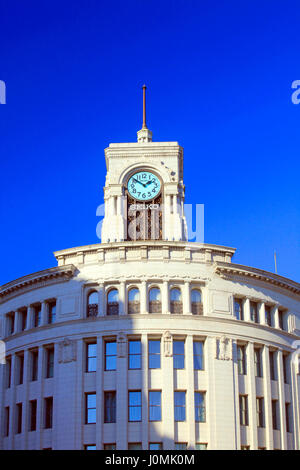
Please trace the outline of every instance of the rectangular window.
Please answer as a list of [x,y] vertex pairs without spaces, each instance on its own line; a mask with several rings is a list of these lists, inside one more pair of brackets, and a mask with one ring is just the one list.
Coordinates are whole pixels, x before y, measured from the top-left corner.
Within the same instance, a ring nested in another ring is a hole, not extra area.
[[257,426],[260,427],[265,427],[264,418],[264,398],[260,397],[257,397],[256,400],[256,406],[257,422]]
[[175,391],[174,394],[174,416],[175,422],[181,422],[186,420],[186,392],[184,391]]
[[37,415],[37,400],[31,400],[29,403],[29,431],[36,431]]
[[207,450],[207,443],[196,443],[195,448],[195,450]]
[[103,449],[106,450],[116,450],[116,443],[106,443],[105,445],[104,443]]
[[105,370],[108,371],[116,370],[117,349],[117,345],[116,341],[109,341],[105,342]]
[[11,386],[11,357],[7,357],[6,359],[5,372],[6,388],[10,388]]
[[284,382],[285,384],[289,384],[289,355],[285,354],[283,354],[283,368]]
[[131,369],[141,369],[141,341],[139,340],[129,340],[128,345],[128,368]]
[[86,393],[85,398],[86,396],[85,415],[85,424],[89,424],[96,423],[96,393],[92,392],[94,393]]
[[55,323],[56,319],[56,302],[54,301],[48,303],[48,323],[51,324]]
[[149,391],[149,421],[161,421],[161,391]]
[[258,306],[256,302],[250,301],[250,317],[251,321],[256,322],[254,323],[259,323],[258,310]]
[[21,317],[21,331],[24,331],[26,329],[27,317],[27,309],[23,309],[20,311]]
[[271,380],[277,380],[277,375],[276,358],[276,354],[274,351],[270,351],[269,353],[270,369],[270,376]]
[[31,351],[31,381],[36,381],[38,376],[38,350],[33,350],[35,351]]
[[46,348],[46,378],[53,378],[54,374],[54,347],[50,347]]
[[96,450],[96,445],[94,444],[87,444],[89,445],[84,445],[84,450]]
[[265,320],[267,325],[271,327],[272,325],[271,311],[271,307],[267,305],[265,305]]
[[141,395],[141,391],[129,391],[128,394],[128,418],[129,422],[140,422],[142,419],[142,410]]
[[16,313],[12,312],[8,314],[7,313],[6,319],[7,317],[7,333],[8,335],[12,335],[14,332],[15,314]]
[[149,369],[160,369],[161,365],[161,352],[160,354],[161,341],[159,340],[149,340],[148,345],[148,350],[149,358],[148,356],[149,362]]
[[286,431],[288,432],[292,432],[291,423],[290,408],[290,403],[285,403],[286,420]]
[[237,355],[238,369],[238,373],[241,375],[246,375],[247,371],[246,362],[246,347],[244,346],[238,346],[237,349]]
[[128,450],[142,450],[142,444],[140,443],[128,443]]
[[240,425],[247,426],[248,426],[248,399],[247,395],[240,395],[239,399],[240,409]]
[[9,432],[10,418],[10,409],[7,405],[4,410],[4,437],[5,437],[9,436]]
[[282,310],[278,310],[278,314],[279,328],[283,330],[284,330],[284,312]]
[[243,302],[242,299],[235,299],[234,302],[234,313],[237,320],[244,320]]
[[104,422],[107,423],[115,423],[116,421],[116,392],[114,391],[107,391],[109,392],[104,392]]
[[274,431],[279,429],[278,410],[278,401],[276,400],[272,400],[272,421]]
[[261,377],[263,376],[262,371],[262,358],[261,349],[259,348],[255,348],[254,351],[254,358],[255,372],[255,376],[257,377]]
[[185,350],[184,352],[185,346],[185,342],[182,340],[174,340],[173,343],[173,363],[174,369],[184,369],[185,365]]
[[86,344],[86,372],[95,372],[97,368],[97,342],[92,342],[94,343],[90,343]]
[[187,443],[185,443],[175,442],[175,450],[187,450]]
[[163,450],[163,446],[161,442],[158,442],[154,443],[149,443],[149,450]]
[[44,428],[47,429],[52,428],[53,416],[53,397],[48,397],[44,399],[44,407],[45,405],[44,412]]
[[34,309],[34,327],[37,327],[41,325],[41,304],[40,304],[33,307]]
[[195,407],[195,421],[198,422],[205,422],[206,420],[206,413],[205,396],[205,392],[196,392],[194,393]]
[[204,370],[204,354],[203,356],[204,345],[203,341],[194,341],[193,344],[193,354],[194,366],[194,370]]
[[20,434],[22,431],[22,403],[18,403],[17,405],[16,403],[16,434]]
[[23,384],[24,366],[24,354],[17,354],[17,385]]

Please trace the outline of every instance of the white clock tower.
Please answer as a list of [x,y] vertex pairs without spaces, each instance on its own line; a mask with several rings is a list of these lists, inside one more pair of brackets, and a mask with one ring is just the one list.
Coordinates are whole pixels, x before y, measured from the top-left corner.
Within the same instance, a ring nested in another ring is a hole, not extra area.
[[103,243],[137,240],[154,240],[183,241],[187,240],[187,232],[184,211],[183,156],[183,148],[176,142],[152,142],[152,133],[146,126],[146,109],[145,96],[146,86],[143,85],[143,125],[141,130],[137,132],[137,143],[112,143],[105,150],[107,172],[104,190],[105,216],[103,221],[101,239]]

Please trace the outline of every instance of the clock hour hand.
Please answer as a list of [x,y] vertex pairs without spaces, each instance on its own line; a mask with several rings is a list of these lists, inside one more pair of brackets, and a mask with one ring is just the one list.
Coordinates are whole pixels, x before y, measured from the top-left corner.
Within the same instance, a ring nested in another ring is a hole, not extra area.
[[149,181],[145,184],[145,188],[146,187],[153,182],[152,181],[151,179],[150,181]]
[[133,179],[135,182],[140,184],[144,186],[145,188],[145,185],[141,182],[138,180],[134,178]]

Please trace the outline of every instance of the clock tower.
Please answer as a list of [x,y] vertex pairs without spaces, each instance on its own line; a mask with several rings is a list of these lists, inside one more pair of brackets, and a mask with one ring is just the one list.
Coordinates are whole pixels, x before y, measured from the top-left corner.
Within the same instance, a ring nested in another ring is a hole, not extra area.
[[141,130],[137,132],[137,143],[112,143],[105,150],[107,172],[104,190],[105,214],[102,226],[101,240],[103,243],[112,242],[143,240],[154,240],[183,241],[187,240],[187,232],[184,214],[183,154],[183,149],[175,142],[152,142],[152,133],[146,126],[146,87],[143,85],[143,125]]

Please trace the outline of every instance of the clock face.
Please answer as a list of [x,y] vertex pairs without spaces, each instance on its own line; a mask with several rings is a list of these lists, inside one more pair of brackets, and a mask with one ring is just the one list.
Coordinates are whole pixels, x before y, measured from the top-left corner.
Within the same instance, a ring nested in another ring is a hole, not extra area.
[[128,182],[127,188],[130,195],[135,199],[141,201],[147,201],[151,200],[156,197],[159,193],[161,189],[161,183],[158,177],[152,173],[148,171],[139,171],[131,176]]

